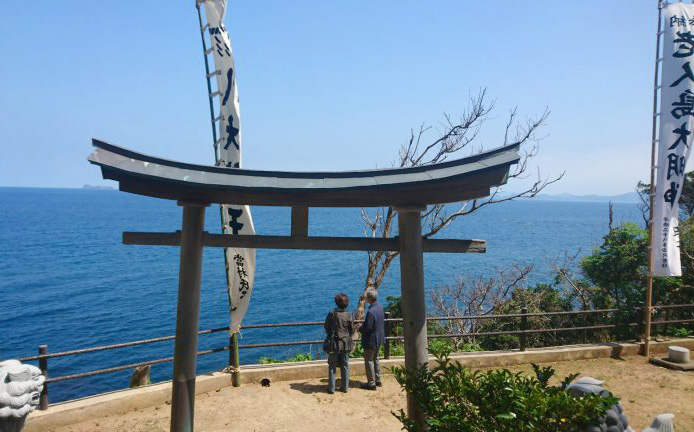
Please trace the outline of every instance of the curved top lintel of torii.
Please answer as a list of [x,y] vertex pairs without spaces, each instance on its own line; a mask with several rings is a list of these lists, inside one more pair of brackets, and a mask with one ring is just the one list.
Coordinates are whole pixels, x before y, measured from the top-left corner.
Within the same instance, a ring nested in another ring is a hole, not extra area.
[[89,162],[101,167],[103,178],[118,181],[120,190],[136,194],[185,202],[216,203],[246,205],[302,207],[373,207],[384,206],[403,207],[447,203],[488,196],[491,188],[505,183],[508,177],[509,167],[519,161],[519,144],[513,144],[452,161],[418,167],[339,172],[295,172],[237,169],[182,163],[146,155],[98,140],[93,138],[94,151],[88,158]]

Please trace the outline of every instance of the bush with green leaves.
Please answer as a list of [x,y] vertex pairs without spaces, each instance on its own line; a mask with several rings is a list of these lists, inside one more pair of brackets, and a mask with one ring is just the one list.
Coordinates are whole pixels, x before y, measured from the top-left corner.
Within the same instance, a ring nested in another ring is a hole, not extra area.
[[259,357],[259,364],[273,364],[280,363],[295,362],[312,361],[314,356],[310,353],[297,353],[290,357],[284,360],[277,359],[272,357],[264,356]]
[[[497,305],[493,314],[517,314],[522,313],[524,306],[529,313],[534,314],[542,312],[563,312],[572,310],[574,299],[563,292],[557,287],[558,283],[556,280],[553,284],[537,284],[531,287],[519,287],[514,290],[509,299]],[[520,343],[518,334],[503,334],[503,332],[512,332],[521,330],[521,318],[484,320],[478,324],[477,331],[482,332],[496,332],[502,334],[477,337],[481,347],[486,350],[505,350],[518,348]],[[570,332],[558,333],[547,332],[526,334],[526,343],[528,347],[552,346],[576,343],[581,335]],[[574,327],[582,324],[580,317],[560,315],[534,315],[527,318],[529,329]]]
[[675,337],[687,337],[690,335],[690,331],[687,328],[683,327],[679,327],[675,328],[671,331],[671,335]]
[[410,373],[403,367],[393,368],[394,375],[399,384],[413,396],[427,419],[424,427],[408,419],[403,409],[393,414],[401,421],[405,430],[412,432],[428,431],[433,432],[558,432],[581,431],[598,423],[608,409],[618,402],[616,397],[590,394],[579,397],[572,396],[564,390],[578,374],[569,375],[557,386],[549,386],[549,380],[554,374],[552,367],[540,368],[535,366],[535,377],[503,369],[497,370],[473,371],[450,359],[447,352],[437,355],[437,366],[431,369],[423,366]]

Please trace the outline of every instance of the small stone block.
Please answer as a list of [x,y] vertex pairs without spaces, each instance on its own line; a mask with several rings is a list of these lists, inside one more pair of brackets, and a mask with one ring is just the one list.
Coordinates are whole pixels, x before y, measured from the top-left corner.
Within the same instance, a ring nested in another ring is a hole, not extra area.
[[690,357],[689,350],[683,347],[675,346],[668,346],[668,360],[674,363],[680,363],[685,364],[690,362]]
[[666,358],[650,358],[649,361],[652,364],[674,370],[685,371],[694,371],[694,362],[684,363],[677,363],[673,362]]

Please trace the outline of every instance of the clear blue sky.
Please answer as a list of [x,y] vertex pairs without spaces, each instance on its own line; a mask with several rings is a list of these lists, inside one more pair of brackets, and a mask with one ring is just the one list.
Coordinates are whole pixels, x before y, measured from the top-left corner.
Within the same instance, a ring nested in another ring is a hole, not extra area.
[[[545,174],[567,170],[566,178],[547,192],[616,194],[631,191],[638,180],[649,178],[653,67],[657,10],[655,0],[565,1],[308,1],[229,1],[226,21],[235,54],[240,95],[245,168],[303,170],[343,170],[390,166],[410,130],[423,122],[438,125],[445,111],[457,118],[465,107],[468,96],[484,86],[497,102],[494,118],[487,123],[479,141],[487,149],[500,145],[507,111],[517,105],[522,116],[539,114],[547,105],[551,110],[537,163]],[[201,46],[194,1],[119,1],[111,2],[57,1],[5,1],[0,19],[0,186],[80,187],[84,184],[104,184],[98,170],[86,162],[92,136],[151,154],[196,163],[212,163],[213,157]]]

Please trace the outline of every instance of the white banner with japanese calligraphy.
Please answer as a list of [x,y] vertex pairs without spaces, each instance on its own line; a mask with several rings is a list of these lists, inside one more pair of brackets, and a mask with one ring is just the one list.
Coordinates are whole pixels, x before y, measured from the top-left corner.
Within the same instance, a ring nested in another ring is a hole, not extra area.
[[653,237],[652,249],[654,262],[654,276],[681,276],[680,250],[678,228],[678,203],[683,186],[685,175],[685,167],[691,151],[691,137],[694,115],[694,36],[691,32],[694,27],[694,4],[673,3],[665,6],[660,103],[660,113],[657,174],[654,202]]
[[[241,168],[241,138],[239,102],[235,76],[235,66],[229,38],[223,21],[226,8],[226,0],[202,0],[207,20],[210,45],[214,60],[214,66],[218,92],[217,97],[219,103],[218,112],[220,117],[217,122],[219,135],[215,145],[217,153],[217,165],[231,169]],[[230,309],[230,332],[237,332],[248,308],[254,281],[256,257],[255,249],[238,249],[226,248],[225,258]],[[236,235],[238,234],[251,235],[255,233],[249,206],[221,205],[221,215],[224,234]]]

